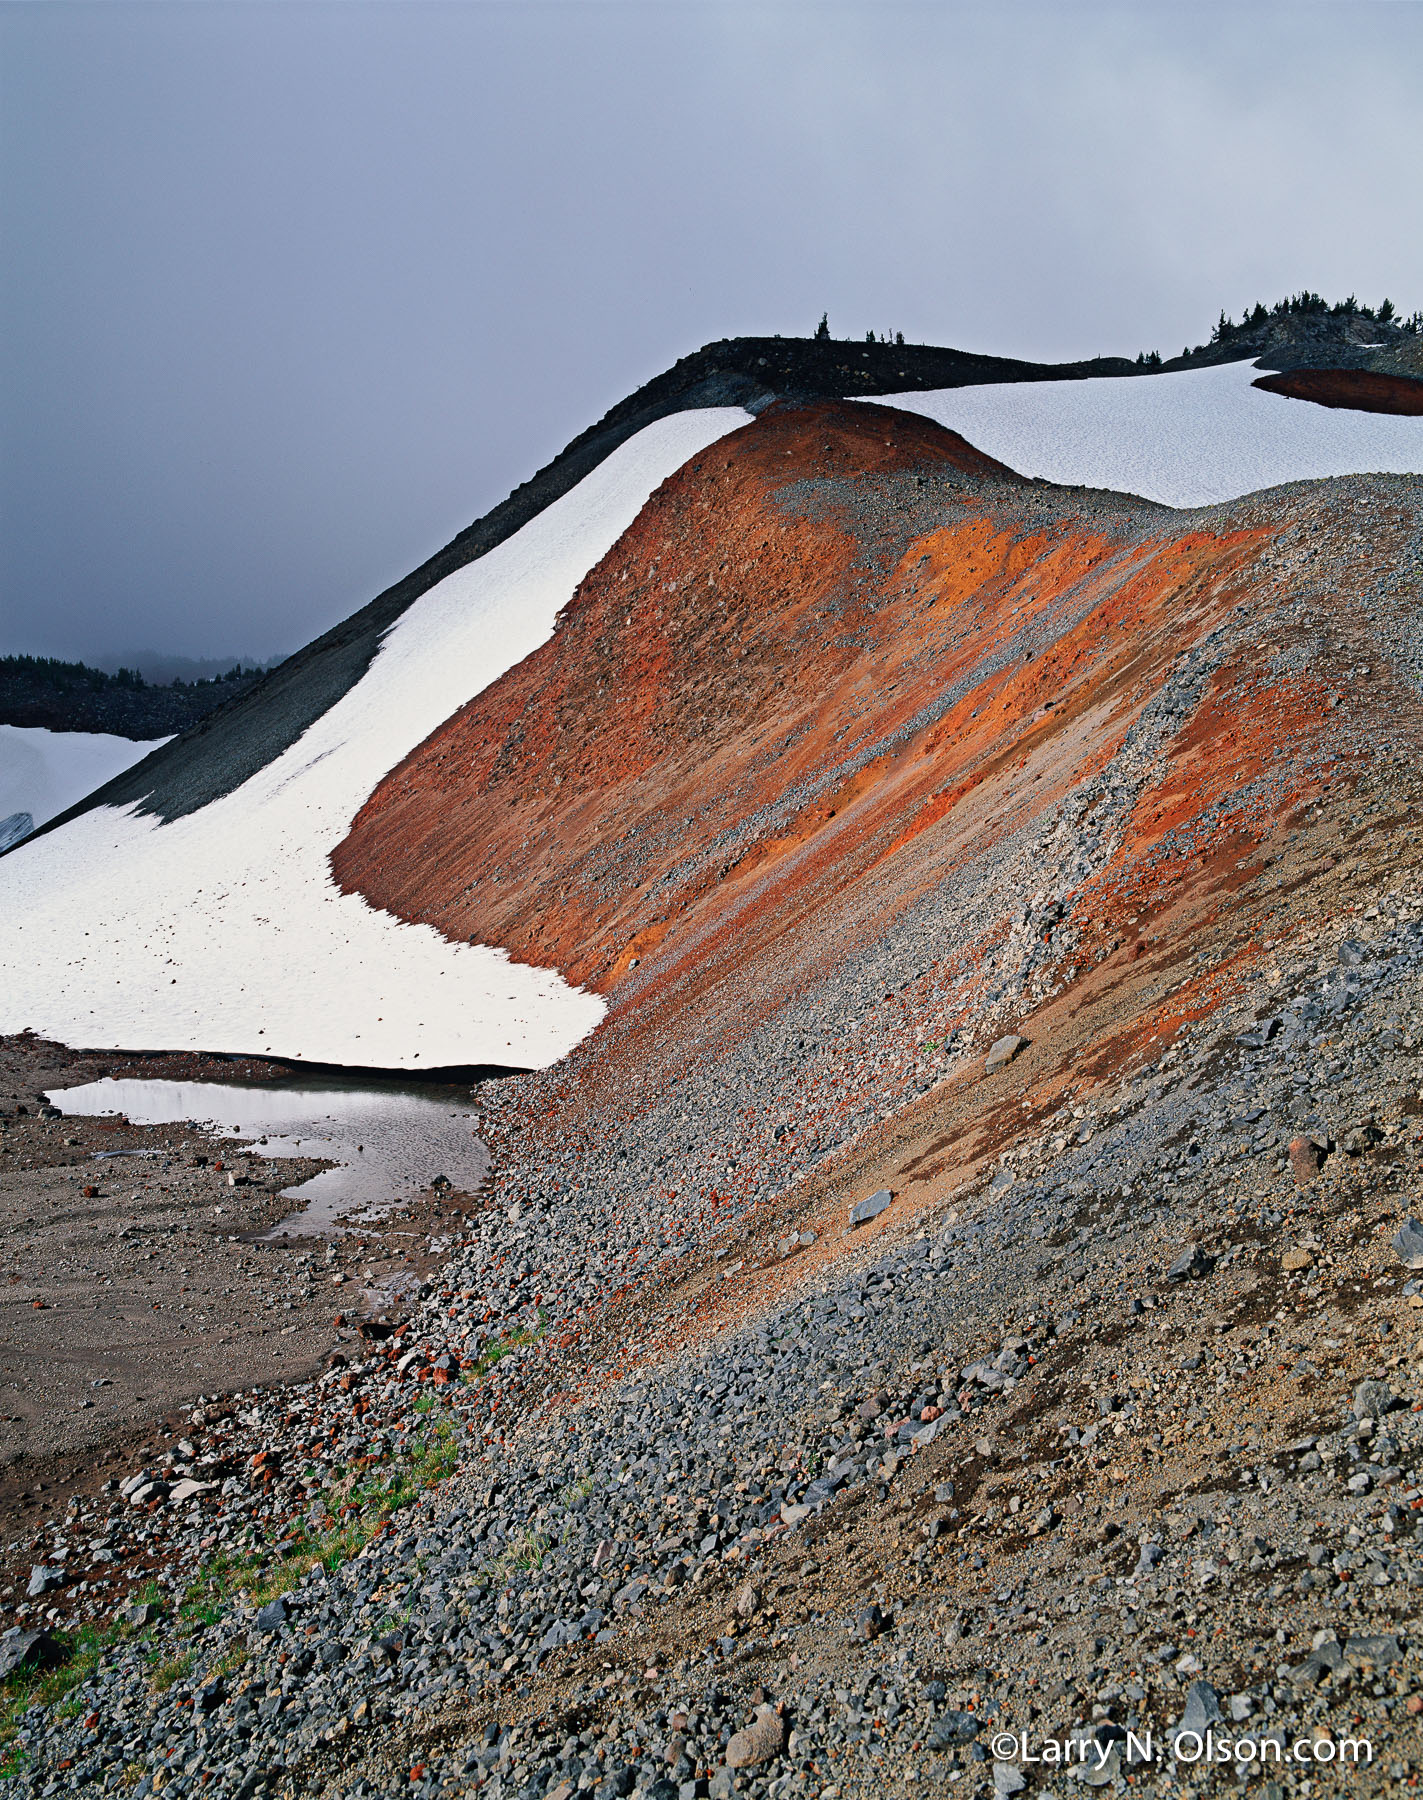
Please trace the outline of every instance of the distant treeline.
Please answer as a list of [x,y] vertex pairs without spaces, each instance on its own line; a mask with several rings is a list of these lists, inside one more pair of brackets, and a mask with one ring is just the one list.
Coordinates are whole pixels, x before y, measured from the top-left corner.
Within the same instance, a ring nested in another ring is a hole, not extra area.
[[1182,350],[1182,358],[1210,357],[1212,352],[1255,353],[1284,346],[1334,344],[1341,349],[1356,350],[1359,343],[1357,326],[1367,323],[1370,337],[1385,346],[1423,331],[1423,310],[1402,317],[1388,297],[1375,308],[1360,302],[1352,295],[1331,304],[1317,293],[1306,289],[1266,307],[1261,301],[1242,314],[1238,323],[1222,310],[1208,343]]
[[[1182,349],[1181,357],[1213,359],[1210,352],[1225,349],[1258,349],[1275,340],[1306,336],[1347,340],[1353,323],[1366,321],[1377,330],[1381,342],[1395,342],[1402,336],[1423,333],[1423,310],[1404,318],[1387,297],[1375,308],[1360,302],[1353,295],[1332,304],[1307,288],[1268,307],[1258,302],[1235,323],[1223,310],[1208,343]],[[903,345],[905,341],[902,331],[878,335],[872,329],[865,334],[864,342]],[[1140,352],[1134,360],[1138,367],[1151,369],[1163,366],[1159,351]],[[823,314],[811,337],[822,342],[831,338],[827,313]]]
[[0,724],[56,730],[106,733],[138,740],[167,736],[183,731],[260,680],[264,671],[240,665],[209,679],[186,681],[176,677],[168,684],[149,683],[139,671],[122,667],[114,673],[54,658],[14,655],[0,657]]
[[1356,319],[1369,321],[1391,333],[1415,334],[1423,330],[1423,311],[1416,311],[1406,319],[1399,315],[1392,301],[1386,297],[1376,309],[1360,302],[1352,295],[1331,305],[1315,292],[1304,290],[1297,294],[1278,301],[1268,308],[1258,301],[1236,324],[1223,310],[1212,334],[1212,344],[1226,343],[1271,325],[1293,321],[1323,322],[1327,319],[1348,322]]
[[162,686],[177,688],[208,688],[220,683],[249,679],[264,672],[258,667],[244,668],[240,661],[227,671],[209,678],[186,682],[177,676],[168,684],[149,683],[139,671],[121,667],[114,673],[59,659],[18,655],[0,657],[0,681],[15,679],[29,680],[61,692],[69,692],[77,688],[98,692],[108,688],[139,688]]

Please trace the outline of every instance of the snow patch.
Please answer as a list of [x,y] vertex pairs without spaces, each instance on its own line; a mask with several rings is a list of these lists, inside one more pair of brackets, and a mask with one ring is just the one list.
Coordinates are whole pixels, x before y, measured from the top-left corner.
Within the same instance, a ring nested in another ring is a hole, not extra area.
[[1125,491],[1178,508],[1217,503],[1290,481],[1368,472],[1423,473],[1423,419],[1321,407],[1271,394],[1251,386],[1260,371],[1248,361],[1199,370],[1140,376],[988,385],[873,397],[873,402],[928,416],[1020,473],[1056,483]]
[[502,948],[452,944],[428,926],[407,924],[336,888],[327,861],[361,805],[386,774],[461,706],[544,642],[578,584],[632,523],[654,489],[692,456],[750,419],[740,407],[678,413],[645,428],[516,534],[418,599],[389,630],[367,674],[280,756],[232,793],[169,825],[127,809],[98,808],[0,860],[0,1031],[27,1028],[78,1046],[257,1052],[345,1065],[416,1069],[469,1064],[546,1067],[599,1022],[602,998],[567,985],[555,970],[512,963]]
[[29,813],[34,826],[43,824],[123,772],[169,739],[135,741],[119,736],[0,725],[0,822],[14,814]]

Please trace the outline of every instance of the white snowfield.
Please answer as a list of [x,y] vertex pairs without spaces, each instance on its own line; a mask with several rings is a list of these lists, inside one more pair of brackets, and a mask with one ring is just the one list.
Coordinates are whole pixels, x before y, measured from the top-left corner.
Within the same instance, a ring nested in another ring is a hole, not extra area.
[[1263,372],[1247,361],[1195,371],[1128,377],[988,385],[875,397],[879,403],[922,414],[955,431],[1019,473],[1062,484],[1127,491],[1178,509],[1216,503],[1287,482],[1365,472],[1423,473],[1423,419],[1330,408],[1265,392],[1250,385]]
[[35,826],[43,824],[134,764],[167,740],[138,741],[107,734],[68,732],[0,725],[0,819],[19,812],[29,813]]
[[327,859],[378,782],[456,710],[545,641],[578,584],[629,527],[654,489],[688,459],[750,419],[739,407],[680,413],[647,427],[501,546],[446,579],[413,604],[387,634],[367,674],[287,751],[230,795],[166,826],[128,809],[97,809],[0,860],[0,1031],[33,1030],[75,1046],[260,1052],[329,1063],[415,1069],[479,1063],[545,1067],[570,1050],[603,1016],[602,999],[565,983],[555,970],[516,964],[500,948],[452,944],[428,926],[406,924],[335,887]]

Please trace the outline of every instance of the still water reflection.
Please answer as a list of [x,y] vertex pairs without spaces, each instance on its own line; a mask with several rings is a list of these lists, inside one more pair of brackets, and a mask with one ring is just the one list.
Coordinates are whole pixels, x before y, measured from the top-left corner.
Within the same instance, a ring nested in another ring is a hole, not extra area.
[[349,1081],[340,1078],[308,1077],[299,1082],[249,1084],[108,1078],[78,1087],[54,1090],[46,1097],[65,1114],[88,1116],[122,1114],[138,1125],[190,1122],[215,1129],[221,1135],[255,1140],[252,1153],[267,1157],[303,1156],[335,1161],[337,1166],[282,1192],[302,1206],[266,1235],[329,1230],[338,1218],[350,1214],[366,1219],[418,1195],[440,1174],[461,1191],[475,1191],[489,1172],[488,1150],[474,1133],[478,1122],[465,1089]]

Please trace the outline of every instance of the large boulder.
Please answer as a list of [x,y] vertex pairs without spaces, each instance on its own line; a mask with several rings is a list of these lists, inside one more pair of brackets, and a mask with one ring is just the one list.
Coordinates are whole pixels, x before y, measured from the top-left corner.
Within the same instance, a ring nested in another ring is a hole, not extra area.
[[0,1680],[20,1671],[41,1671],[58,1666],[67,1658],[68,1652],[65,1646],[44,1630],[21,1631],[17,1628],[13,1628],[0,1637]]
[[1028,1045],[1029,1040],[1019,1035],[1010,1033],[996,1040],[990,1048],[985,1062],[985,1073],[992,1074],[1005,1067]]
[[785,1736],[784,1720],[772,1705],[762,1704],[757,1708],[752,1724],[735,1733],[726,1745],[725,1762],[728,1768],[751,1767],[770,1760],[780,1754]]

